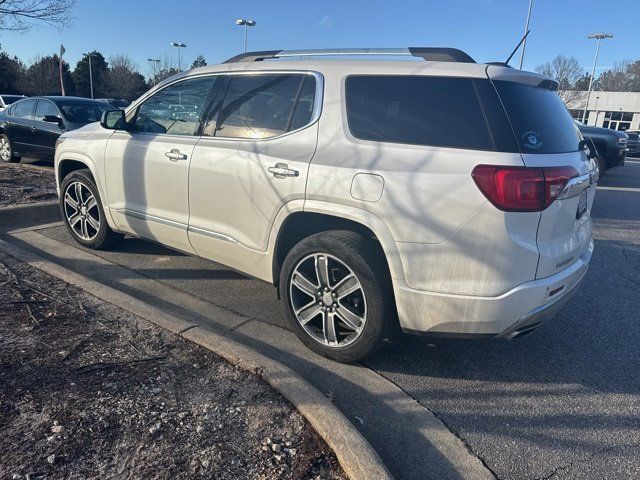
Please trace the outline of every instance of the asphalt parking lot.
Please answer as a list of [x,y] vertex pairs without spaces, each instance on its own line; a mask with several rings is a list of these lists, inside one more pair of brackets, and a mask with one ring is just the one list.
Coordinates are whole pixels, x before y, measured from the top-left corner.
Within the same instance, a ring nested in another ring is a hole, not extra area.
[[[366,366],[390,380],[440,418],[497,477],[503,479],[572,478],[603,479],[636,478],[640,467],[640,245],[640,161],[630,159],[624,167],[609,171],[600,184],[593,210],[595,250],[590,269],[580,290],[558,317],[531,334],[512,342],[501,340],[448,340],[425,337],[407,337],[400,343],[368,361]],[[216,264],[180,254],[140,240],[126,239],[114,252],[98,252],[99,256],[166,285],[247,317],[278,325],[283,325],[282,309],[271,286],[250,279]],[[381,444],[379,440],[373,443],[398,478],[410,478],[393,453],[411,446]],[[38,231],[47,237],[75,246],[63,227],[56,226]],[[377,420],[384,429],[384,417]]]

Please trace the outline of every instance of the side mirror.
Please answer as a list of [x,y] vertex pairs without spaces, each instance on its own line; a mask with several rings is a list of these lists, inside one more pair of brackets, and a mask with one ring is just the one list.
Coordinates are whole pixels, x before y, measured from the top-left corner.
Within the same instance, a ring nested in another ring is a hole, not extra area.
[[579,146],[579,150],[586,150],[587,157],[593,159],[597,158],[597,151],[595,148],[595,146],[591,140],[592,139],[584,139],[580,141]]
[[123,110],[111,110],[103,112],[100,123],[103,128],[111,130],[126,130],[126,121],[125,114]]
[[56,115],[46,115],[43,117],[43,121],[52,123],[56,123],[61,127],[59,128],[64,128],[64,123],[61,117],[60,117]]

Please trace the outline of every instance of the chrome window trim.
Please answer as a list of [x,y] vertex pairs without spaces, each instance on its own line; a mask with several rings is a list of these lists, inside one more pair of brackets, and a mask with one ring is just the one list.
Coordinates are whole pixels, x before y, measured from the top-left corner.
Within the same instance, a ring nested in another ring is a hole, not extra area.
[[[183,81],[196,78],[207,77],[246,75],[293,74],[311,75],[315,77],[316,83],[313,111],[310,119],[308,123],[297,129],[274,136],[266,138],[244,138],[217,136],[161,134],[145,132],[130,132],[128,133],[139,135],[152,135],[155,137],[167,137],[174,138],[179,137],[226,141],[259,142],[269,141],[281,138],[298,132],[309,127],[318,122],[322,112],[323,97],[324,91],[324,76],[319,72],[311,70],[291,70],[276,69],[270,70],[230,71],[218,72],[184,76],[180,77],[156,90],[152,89],[147,94],[136,101],[125,110],[125,118],[129,121],[129,115],[136,111],[137,107],[149,98],[168,87]],[[125,130],[115,130],[118,132]]]

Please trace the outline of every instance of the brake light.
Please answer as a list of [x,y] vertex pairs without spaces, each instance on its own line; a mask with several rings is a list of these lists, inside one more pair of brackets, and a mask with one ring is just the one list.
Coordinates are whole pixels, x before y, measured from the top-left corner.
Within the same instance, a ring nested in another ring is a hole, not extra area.
[[478,165],[473,169],[472,176],[481,191],[490,202],[500,210],[518,212],[531,212],[544,210],[558,197],[570,179],[579,175],[576,169],[570,166],[537,168],[484,165]]

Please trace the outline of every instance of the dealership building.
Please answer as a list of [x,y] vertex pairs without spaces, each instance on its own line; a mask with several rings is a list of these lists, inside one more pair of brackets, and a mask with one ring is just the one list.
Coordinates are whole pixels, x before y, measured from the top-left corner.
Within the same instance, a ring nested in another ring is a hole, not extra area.
[[[640,92],[616,92],[592,91],[589,100],[587,111],[587,117],[585,123],[589,125],[620,130],[640,130]],[[582,121],[587,95],[587,91],[561,91],[560,94],[573,117],[577,120]]]

